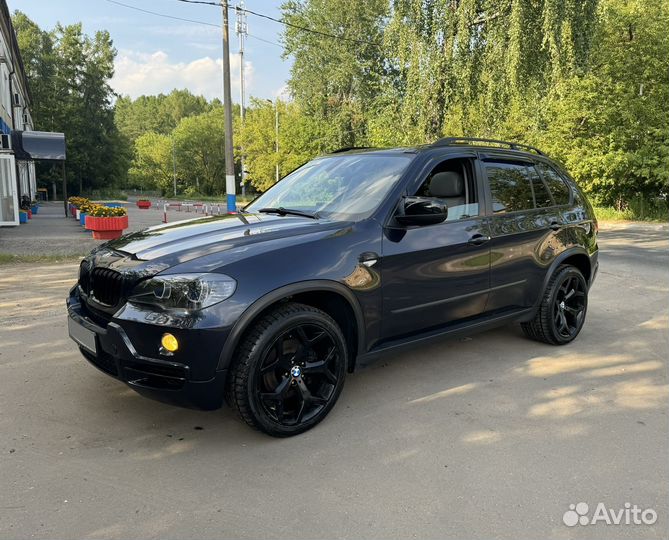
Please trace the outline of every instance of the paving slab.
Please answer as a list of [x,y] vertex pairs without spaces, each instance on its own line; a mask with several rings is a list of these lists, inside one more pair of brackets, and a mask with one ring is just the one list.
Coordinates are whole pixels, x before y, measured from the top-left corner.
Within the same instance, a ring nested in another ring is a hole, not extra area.
[[[73,257],[82,256],[104,241],[93,239],[90,231],[86,231],[73,217],[64,218],[63,202],[43,203],[39,211],[28,223],[15,227],[0,227],[0,254],[6,254],[22,256],[34,256],[41,255],[53,257]],[[129,227],[126,232],[137,231],[163,222],[163,210],[161,205],[145,210],[138,209],[134,202],[120,203],[126,208],[129,218]],[[167,215],[168,222],[173,222],[195,218],[202,215],[191,208],[190,211],[170,209]]]

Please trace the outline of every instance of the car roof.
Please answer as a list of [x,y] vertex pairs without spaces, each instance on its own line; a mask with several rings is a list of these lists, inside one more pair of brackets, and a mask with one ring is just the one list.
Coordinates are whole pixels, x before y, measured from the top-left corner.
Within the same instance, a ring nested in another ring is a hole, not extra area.
[[[548,158],[545,154],[536,148],[518,143],[485,139],[463,138],[445,138],[431,144],[426,144],[410,146],[382,148],[372,147],[345,147],[325,155],[329,156],[359,154],[389,155],[408,154],[415,154],[438,151],[440,153],[456,153],[463,150],[470,150],[499,153],[511,156],[520,157],[527,159]],[[500,145],[507,145],[507,149]],[[468,143],[463,141],[473,141]]]

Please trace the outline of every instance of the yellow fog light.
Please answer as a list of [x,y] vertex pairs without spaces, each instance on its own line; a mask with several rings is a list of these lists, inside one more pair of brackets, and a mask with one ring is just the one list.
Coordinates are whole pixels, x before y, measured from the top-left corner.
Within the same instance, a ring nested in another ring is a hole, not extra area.
[[178,350],[179,344],[177,338],[173,335],[169,333],[164,333],[161,339],[161,344],[164,349],[170,352],[174,352]]

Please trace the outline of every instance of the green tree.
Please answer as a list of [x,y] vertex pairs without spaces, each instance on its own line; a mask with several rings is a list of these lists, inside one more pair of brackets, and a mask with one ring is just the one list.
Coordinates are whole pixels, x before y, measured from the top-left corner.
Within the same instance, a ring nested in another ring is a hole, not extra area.
[[120,131],[132,141],[144,133],[151,132],[169,134],[177,125],[181,119],[201,114],[220,106],[220,102],[215,101],[210,103],[202,96],[193,95],[189,90],[175,90],[167,94],[160,94],[156,96],[141,96],[135,99],[125,96],[121,96],[116,100],[115,113],[115,121]]
[[326,150],[326,142],[318,138],[320,127],[317,120],[308,115],[295,103],[278,100],[279,128],[279,153],[275,151],[276,138],[275,121],[275,105],[264,100],[251,99],[251,105],[247,110],[243,130],[237,122],[235,138],[244,150],[244,165],[248,173],[247,179],[258,191],[264,191],[276,182],[276,167],[278,163],[280,177],[284,176],[316,155]]
[[624,207],[637,193],[649,198],[669,193],[669,71],[666,64],[669,51],[669,10],[665,2],[658,0],[603,0],[598,15],[599,24],[593,47],[592,67],[587,73],[568,78],[557,85],[545,101],[545,116],[540,123],[546,128],[536,133],[534,140],[549,152],[563,160],[567,167],[599,202]]
[[174,130],[169,134],[149,132],[139,135],[134,143],[134,155],[130,172],[130,180],[132,185],[146,189],[157,188],[164,193],[173,194],[174,173],[176,169],[177,192],[191,197],[198,194],[213,195],[223,194],[225,190],[224,125],[224,108],[218,107],[210,111],[199,115],[182,118]]
[[54,40],[51,34],[40,29],[41,28],[22,12],[16,11],[12,18],[27,77],[29,81],[32,100],[31,107],[31,112],[34,121],[38,122],[42,129],[49,131],[53,131],[53,116],[55,104],[55,96],[50,84],[53,80],[56,68],[56,60],[54,52]]
[[389,60],[396,75],[387,79],[380,113],[388,119],[378,123],[382,136],[386,125],[396,125],[394,143],[415,142],[430,142],[445,133],[489,136],[501,131],[513,109],[526,114],[558,79],[587,67],[593,30],[593,15],[598,0],[513,0],[433,0],[394,0],[393,14],[385,33]]
[[[109,84],[114,71],[114,60],[116,53],[109,33],[105,31],[96,32],[94,36],[84,35],[81,24],[63,26],[58,24],[52,32],[45,32],[21,12],[15,12],[14,21],[22,56],[26,58],[29,66],[27,73],[30,87],[34,90],[33,118],[37,129],[65,132],[68,150],[67,169],[70,188],[96,189],[114,186],[124,182],[127,173],[130,154],[127,144],[115,126],[113,112],[113,92]],[[47,169],[44,175],[39,175],[42,179],[49,174]]]
[[173,142],[169,136],[152,132],[148,132],[139,136],[134,142],[134,155],[129,173],[131,185],[147,189],[159,188],[163,193],[172,193],[173,187]]
[[115,122],[120,132],[126,136],[129,140],[134,142],[142,135],[146,133],[169,133],[169,130],[165,128],[164,121],[160,114],[160,104],[164,96],[160,95],[158,96],[141,96],[134,100],[128,96],[119,96],[116,101],[115,106]]
[[291,0],[283,4],[282,9],[285,20],[293,25],[310,28],[315,31],[343,37],[347,39],[333,39],[316,33],[303,31],[293,26],[287,26],[284,35],[285,49],[284,54],[294,58],[288,85],[291,93],[301,110],[315,121],[318,128],[318,136],[331,149],[347,146],[365,145],[367,141],[367,123],[374,100],[378,94],[385,71],[382,44],[383,26],[388,10],[388,0],[370,0],[363,2],[356,0]]
[[220,194],[224,192],[225,186],[224,127],[224,110],[219,107],[209,112],[195,116],[182,118],[172,133],[175,146],[179,173],[179,177],[183,179],[184,185],[189,188],[190,193],[200,193],[208,195]]

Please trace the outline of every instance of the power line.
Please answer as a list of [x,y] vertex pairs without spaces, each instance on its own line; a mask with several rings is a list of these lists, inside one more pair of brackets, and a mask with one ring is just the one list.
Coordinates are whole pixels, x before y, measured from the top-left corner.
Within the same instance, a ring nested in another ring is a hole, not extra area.
[[169,15],[148,10],[131,5],[120,2],[116,0],[106,0],[104,1],[121,6],[138,11],[149,14],[165,18],[198,24],[220,28],[220,26],[215,24],[210,23],[203,21],[195,20],[174,16]]
[[[374,46],[378,46],[378,44],[370,41],[355,39],[328,33],[294,24],[286,21],[282,19],[278,19],[273,17],[246,9],[245,11],[250,14],[273,21],[280,24],[300,30],[327,37],[361,44],[366,44]],[[179,0],[184,1],[186,0]]]
[[[156,12],[123,3],[116,0],[104,0],[110,3],[156,16],[188,22],[218,28],[221,26],[208,22],[178,17]],[[248,33],[247,36],[257,40],[278,47],[283,48],[283,45]],[[202,2],[209,5],[209,2]]]
[[[183,0],[183,1],[187,3],[197,4],[208,5],[219,7],[222,5],[218,2],[216,2],[201,0]],[[182,1],[182,0],[178,0],[178,1]]]
[[[243,10],[245,13],[269,20],[285,26],[308,32],[330,38],[347,41],[360,44],[365,44],[374,46],[378,46],[378,44],[370,41],[351,38],[317,30],[299,25],[261,13],[244,8]],[[176,0],[180,2],[194,4],[199,4],[220,7],[220,4],[215,2],[203,0]]]
[[284,46],[280,44],[275,42],[264,39],[249,33],[247,33],[247,36],[259,41],[276,46],[282,48]]

